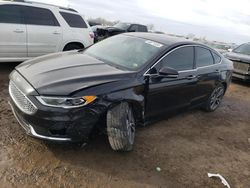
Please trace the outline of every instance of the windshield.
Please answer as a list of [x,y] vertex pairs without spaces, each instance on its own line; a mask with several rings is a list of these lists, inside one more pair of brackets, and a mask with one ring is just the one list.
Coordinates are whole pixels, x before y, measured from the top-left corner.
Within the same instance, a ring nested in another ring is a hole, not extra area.
[[234,48],[233,52],[238,53],[245,54],[246,55],[250,55],[250,44],[243,44],[241,45],[235,49]]
[[127,30],[131,24],[127,23],[118,23],[113,26],[114,27],[119,28],[125,30]]
[[119,35],[107,39],[100,42],[90,47],[83,52],[86,54],[101,60],[107,63],[113,64],[115,66],[120,66],[130,70],[136,70],[143,66],[143,65],[161,51],[164,45],[159,43],[144,39],[140,38],[123,35]]

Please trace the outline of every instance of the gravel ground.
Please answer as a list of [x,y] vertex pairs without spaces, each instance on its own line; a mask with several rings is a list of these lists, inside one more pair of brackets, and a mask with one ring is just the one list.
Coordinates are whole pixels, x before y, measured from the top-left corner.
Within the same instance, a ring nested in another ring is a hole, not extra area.
[[[137,132],[136,145],[133,152],[127,153],[116,153],[111,150],[105,136],[98,136],[84,148],[77,145],[49,143],[26,136],[24,132],[15,119],[8,104],[8,75],[16,64],[8,65],[0,64],[0,71],[0,183],[0,187],[6,188],[13,187],[115,187],[121,188],[126,187],[195,187],[224,188],[219,179],[208,178],[206,173],[219,173],[227,179],[232,188],[250,188],[250,85],[235,81],[231,86],[225,97],[222,105],[216,112],[208,113],[198,110],[193,110],[144,128],[140,128]],[[157,171],[155,167],[160,167],[162,171]]]

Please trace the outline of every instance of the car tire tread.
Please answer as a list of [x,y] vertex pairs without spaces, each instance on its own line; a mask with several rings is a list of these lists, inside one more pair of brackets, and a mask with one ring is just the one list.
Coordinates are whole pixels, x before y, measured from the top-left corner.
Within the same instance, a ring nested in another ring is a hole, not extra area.
[[123,102],[109,110],[107,114],[107,130],[108,138],[111,148],[116,151],[128,151],[132,150],[133,146],[133,143],[130,143],[129,140],[128,136],[126,123],[126,119],[125,119],[127,114],[126,113],[127,110],[132,110],[128,103],[127,102]]

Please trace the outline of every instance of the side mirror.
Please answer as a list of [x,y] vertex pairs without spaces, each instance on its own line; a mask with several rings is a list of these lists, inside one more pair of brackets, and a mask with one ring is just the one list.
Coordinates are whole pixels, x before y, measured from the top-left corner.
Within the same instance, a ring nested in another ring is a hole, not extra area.
[[232,49],[228,49],[228,52],[232,52],[234,50]]
[[178,71],[172,68],[168,67],[162,67],[159,71],[159,76],[165,77],[168,78],[178,78],[179,74]]

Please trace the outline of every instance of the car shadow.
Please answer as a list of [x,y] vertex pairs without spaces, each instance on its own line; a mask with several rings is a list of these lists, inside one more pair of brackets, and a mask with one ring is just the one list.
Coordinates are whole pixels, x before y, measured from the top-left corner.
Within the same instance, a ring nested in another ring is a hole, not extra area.
[[187,112],[183,112],[176,114],[171,114],[171,116],[166,116],[165,118],[153,121],[148,124],[144,127],[138,127],[137,132],[136,144],[133,151],[129,152],[117,152],[113,151],[109,145],[108,139],[106,135],[102,134],[96,134],[94,138],[86,145],[82,144],[76,144],[72,143],[62,144],[53,143],[49,142],[45,142],[45,144],[55,157],[64,163],[69,164],[74,167],[76,166],[80,168],[94,171],[105,174],[114,178],[131,181],[136,181],[134,182],[155,186],[157,185],[165,187],[171,186],[171,176],[165,176],[156,171],[156,168],[158,164],[157,160],[153,160],[159,157],[157,153],[153,150],[157,150],[158,146],[152,147],[152,142],[146,138],[145,139],[145,134],[149,133],[153,130],[158,132],[158,128],[166,127],[163,129],[167,129],[168,125],[169,125],[168,118],[174,118],[176,117],[190,114],[195,113],[200,110],[195,109]]
[[16,66],[17,66],[22,62],[2,62],[4,63],[0,63],[0,70],[3,71],[7,71],[5,72],[13,70]]
[[246,81],[238,79],[234,79],[231,81],[235,84],[242,85],[243,86],[250,87],[250,81]]

